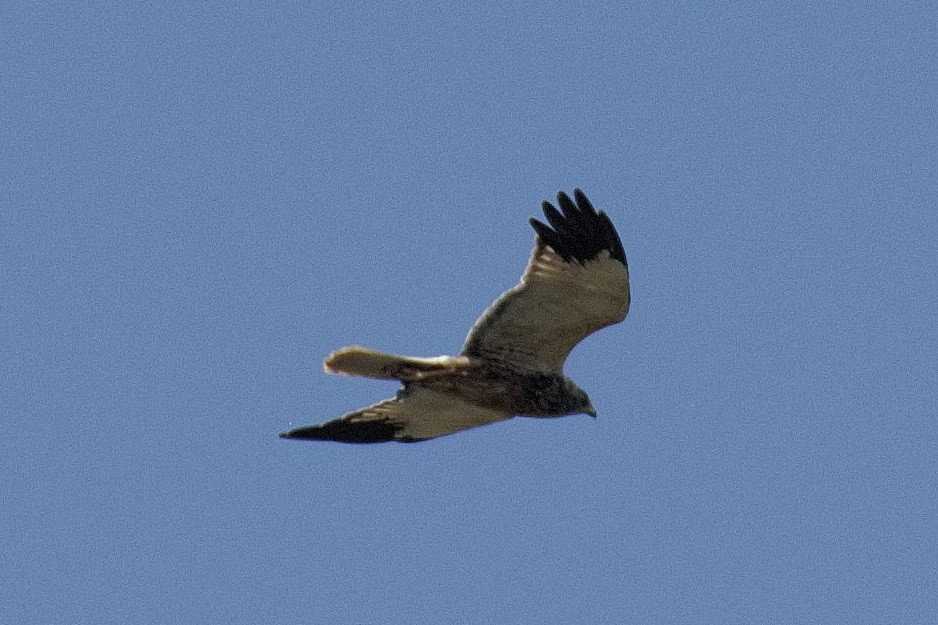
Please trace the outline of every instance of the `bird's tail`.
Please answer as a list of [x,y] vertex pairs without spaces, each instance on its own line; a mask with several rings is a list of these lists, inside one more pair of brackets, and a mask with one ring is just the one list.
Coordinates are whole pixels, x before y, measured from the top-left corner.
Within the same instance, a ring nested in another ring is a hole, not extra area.
[[407,357],[380,352],[360,346],[345,347],[333,353],[324,361],[324,370],[328,372],[382,379],[395,379],[406,382],[422,380],[435,374],[453,372],[468,364],[468,359],[464,357],[441,356],[434,358],[419,358]]

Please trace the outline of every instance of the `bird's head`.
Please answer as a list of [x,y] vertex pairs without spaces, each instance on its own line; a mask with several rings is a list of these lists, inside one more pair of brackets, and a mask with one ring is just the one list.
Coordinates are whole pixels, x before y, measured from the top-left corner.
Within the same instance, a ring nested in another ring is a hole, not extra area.
[[587,414],[594,418],[597,416],[597,412],[592,403],[587,393],[570,380],[566,380],[566,394],[570,401],[570,414]]

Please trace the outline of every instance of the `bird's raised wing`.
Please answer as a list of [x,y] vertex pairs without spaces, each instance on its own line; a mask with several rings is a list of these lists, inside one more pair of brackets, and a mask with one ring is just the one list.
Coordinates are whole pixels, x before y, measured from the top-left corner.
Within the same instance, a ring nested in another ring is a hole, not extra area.
[[508,418],[512,415],[466,403],[453,394],[442,393],[418,386],[408,386],[401,390],[396,397],[345,415],[337,419],[318,425],[295,429],[280,434],[282,438],[304,439],[356,443],[373,443],[394,441],[415,442],[437,437],[472,428]]
[[575,189],[573,202],[563,191],[558,194],[559,211],[547,201],[542,204],[549,226],[533,218],[529,221],[537,233],[534,250],[519,284],[499,297],[482,315],[469,332],[462,353],[467,356],[502,359],[553,372],[560,372],[567,356],[574,346],[594,331],[623,320],[629,310],[630,294],[627,262],[620,238],[607,215],[596,211],[581,190]]

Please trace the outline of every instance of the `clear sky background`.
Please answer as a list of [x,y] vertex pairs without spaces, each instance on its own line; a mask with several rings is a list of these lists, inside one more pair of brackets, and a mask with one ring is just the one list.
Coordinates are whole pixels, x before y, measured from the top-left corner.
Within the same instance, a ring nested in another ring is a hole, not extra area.
[[[4,623],[297,623],[938,622],[938,215],[938,10],[932,2],[795,3],[289,3],[268,8],[232,3],[7,3],[0,19],[0,489],[0,620]],[[626,322],[588,338],[569,358],[565,371],[590,393],[600,418],[518,419],[416,445],[357,446],[279,440],[279,431],[325,420],[394,394],[391,383],[324,375],[320,362],[332,349],[351,344],[426,356],[457,352],[477,314],[519,278],[531,248],[539,202],[577,186],[614,219],[630,259],[634,304]]]

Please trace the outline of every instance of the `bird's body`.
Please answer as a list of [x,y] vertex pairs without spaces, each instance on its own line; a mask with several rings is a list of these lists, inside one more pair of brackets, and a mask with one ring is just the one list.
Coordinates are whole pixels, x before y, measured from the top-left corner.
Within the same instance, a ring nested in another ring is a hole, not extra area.
[[516,361],[475,356],[443,357],[421,359],[386,354],[361,347],[349,347],[334,353],[324,363],[327,372],[361,375],[361,369],[349,363],[363,358],[382,359],[387,363],[383,369],[370,371],[366,377],[397,379],[405,384],[402,392],[406,394],[411,385],[453,395],[471,404],[493,410],[506,411],[512,415],[539,417],[550,417],[589,412],[592,408],[585,393],[564,375],[532,368]]
[[606,214],[597,213],[581,191],[574,191],[575,205],[564,192],[557,196],[563,214],[545,201],[544,212],[553,229],[534,219],[530,220],[538,235],[533,254],[519,284],[502,295],[483,314],[470,331],[460,356],[416,358],[383,353],[362,347],[346,347],[328,356],[323,366],[327,372],[402,381],[403,387],[395,397],[320,425],[293,429],[281,437],[363,443],[391,441],[411,442],[424,440],[516,416],[552,417],[595,412],[587,394],[562,373],[562,365],[571,349],[588,334],[624,319],[630,304],[628,269],[621,241]]

